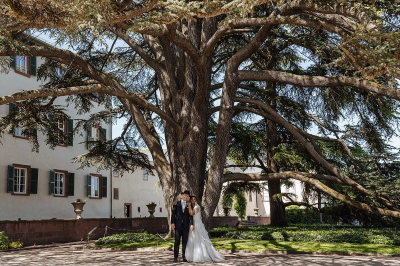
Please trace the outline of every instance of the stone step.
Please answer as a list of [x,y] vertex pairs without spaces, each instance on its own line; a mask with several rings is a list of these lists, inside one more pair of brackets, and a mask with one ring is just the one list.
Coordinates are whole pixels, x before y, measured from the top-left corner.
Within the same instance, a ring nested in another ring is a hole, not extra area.
[[244,220],[245,221],[239,221],[238,223],[238,227],[244,227],[255,226],[259,225],[257,223],[252,221],[248,221]]

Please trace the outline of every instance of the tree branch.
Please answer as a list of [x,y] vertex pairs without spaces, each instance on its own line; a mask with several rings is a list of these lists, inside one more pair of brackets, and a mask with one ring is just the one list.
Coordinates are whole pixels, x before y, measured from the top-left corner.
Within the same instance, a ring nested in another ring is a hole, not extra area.
[[278,82],[305,87],[331,87],[348,86],[357,88],[376,93],[393,99],[400,100],[400,90],[392,88],[373,82],[358,78],[342,76],[327,76],[329,77],[319,76],[297,75],[278,71],[268,70],[263,71],[239,71],[238,76],[241,81],[263,81]]
[[366,195],[378,198],[377,199],[381,202],[387,206],[393,207],[393,204],[388,200],[372,193],[346,175],[335,166],[331,164],[317,151],[313,145],[309,143],[299,131],[292,125],[282,117],[272,108],[268,105],[261,101],[257,100],[250,99],[236,98],[235,101],[242,102],[251,103],[256,105],[266,112],[270,114],[273,118],[270,120],[274,121],[287,129],[300,144],[308,151],[310,155],[324,167],[348,185],[356,189]]

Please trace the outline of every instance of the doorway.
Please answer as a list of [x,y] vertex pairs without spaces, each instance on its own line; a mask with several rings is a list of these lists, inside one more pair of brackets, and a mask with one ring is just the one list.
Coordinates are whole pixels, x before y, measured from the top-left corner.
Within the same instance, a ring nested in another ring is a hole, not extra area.
[[132,216],[132,214],[131,203],[124,203],[124,218],[131,218]]

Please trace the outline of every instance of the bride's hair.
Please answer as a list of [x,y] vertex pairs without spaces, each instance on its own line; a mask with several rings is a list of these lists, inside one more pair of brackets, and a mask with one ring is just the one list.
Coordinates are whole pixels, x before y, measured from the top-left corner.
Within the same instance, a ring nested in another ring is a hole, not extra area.
[[191,200],[192,200],[193,197],[194,199],[195,197],[196,201],[194,205],[195,207],[197,203],[197,197],[193,195],[192,196],[191,195],[189,200],[190,204],[192,204]]

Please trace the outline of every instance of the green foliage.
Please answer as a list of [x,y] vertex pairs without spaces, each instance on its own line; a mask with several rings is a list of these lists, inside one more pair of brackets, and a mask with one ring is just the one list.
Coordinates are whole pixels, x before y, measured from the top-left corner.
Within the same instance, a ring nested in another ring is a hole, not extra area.
[[243,191],[235,194],[235,201],[233,207],[237,214],[240,219],[244,219],[246,214],[247,202]]
[[19,241],[15,241],[17,242],[11,242],[9,246],[10,249],[14,249],[21,248],[23,247],[23,243]]
[[223,188],[222,202],[222,206],[225,207],[231,208],[235,198],[235,202],[233,207],[236,212],[241,219],[244,219],[246,213],[247,201],[245,197],[244,192],[251,192],[260,193],[260,186],[258,183],[242,182],[231,182]]
[[302,209],[297,206],[290,206],[285,209],[286,218],[288,223],[295,224],[315,224],[319,222],[319,213],[310,209]]
[[285,228],[273,227],[265,225],[246,228],[224,228],[220,227],[212,229],[210,232],[210,237],[225,238],[230,238],[237,235],[245,239],[265,240],[288,241],[313,241],[319,238],[329,242],[371,244],[383,244],[400,245],[400,230],[397,228],[368,228],[352,226],[313,225],[315,226],[305,225],[290,226]]
[[6,236],[4,231],[3,231],[1,232],[0,233],[0,249],[8,249],[10,245],[10,242],[8,237]]
[[233,195],[229,193],[223,193],[222,201],[222,205],[223,207],[232,208],[233,200]]
[[141,232],[139,233],[125,233],[117,234],[100,238],[96,243],[96,245],[117,244],[126,243],[137,242],[141,242],[151,240],[155,240],[156,238],[157,237],[153,235],[146,232]]
[[235,197],[235,203],[234,208],[240,218],[243,219],[245,216],[247,201],[244,195],[244,191],[249,192],[253,192],[260,193],[260,185],[256,183],[244,182],[231,182],[223,188],[222,201],[222,206],[225,207],[231,208]]

